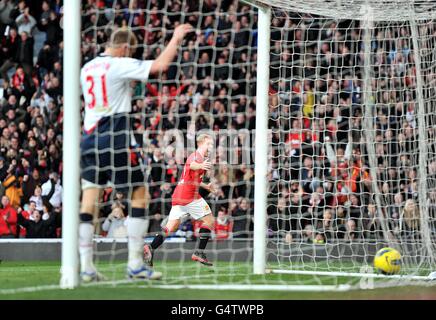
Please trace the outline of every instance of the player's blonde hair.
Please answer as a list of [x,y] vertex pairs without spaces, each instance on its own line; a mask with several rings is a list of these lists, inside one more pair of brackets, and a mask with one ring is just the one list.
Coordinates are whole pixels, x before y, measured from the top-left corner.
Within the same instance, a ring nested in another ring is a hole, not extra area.
[[207,139],[211,139],[211,140],[213,139],[211,135],[206,133],[203,133],[199,135],[198,136],[196,139],[197,144],[201,144]]
[[136,37],[134,33],[130,30],[125,28],[115,30],[111,35],[110,42],[110,47],[115,48],[117,48],[124,44],[129,44],[131,48],[135,48],[136,47],[138,42]]

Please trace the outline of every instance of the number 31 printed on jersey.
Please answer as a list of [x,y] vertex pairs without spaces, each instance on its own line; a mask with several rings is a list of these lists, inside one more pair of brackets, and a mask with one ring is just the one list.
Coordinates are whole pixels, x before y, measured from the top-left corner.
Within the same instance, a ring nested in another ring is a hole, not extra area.
[[[95,91],[95,77],[88,75],[86,78],[86,80],[89,85],[87,93],[91,98],[90,101],[87,106],[89,109],[93,109],[96,105],[97,101]],[[101,86],[102,100],[102,104],[104,108],[108,107],[108,101],[106,85],[106,74],[104,74],[100,76],[99,81]]]

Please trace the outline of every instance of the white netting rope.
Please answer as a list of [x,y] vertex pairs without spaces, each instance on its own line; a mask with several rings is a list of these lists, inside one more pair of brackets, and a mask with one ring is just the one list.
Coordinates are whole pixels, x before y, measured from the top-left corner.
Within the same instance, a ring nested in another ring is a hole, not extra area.
[[373,14],[371,18],[374,21],[406,21],[410,19],[410,12],[413,11],[416,20],[429,19],[434,19],[436,16],[435,8],[436,4],[434,0],[246,0],[245,2],[278,8],[292,12],[297,12],[312,15],[317,15],[337,19],[365,20],[365,11],[360,11],[368,6],[373,9]]

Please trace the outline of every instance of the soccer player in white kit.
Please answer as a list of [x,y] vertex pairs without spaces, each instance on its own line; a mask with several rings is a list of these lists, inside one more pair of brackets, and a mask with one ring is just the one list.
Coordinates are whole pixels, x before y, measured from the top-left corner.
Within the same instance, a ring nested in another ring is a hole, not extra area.
[[166,71],[176,55],[179,47],[186,34],[192,30],[192,25],[184,24],[175,28],[172,38],[163,52],[155,60],[144,61],[131,58],[137,43],[135,35],[128,29],[118,29],[112,34],[109,45],[103,53],[82,67],[80,78],[85,104],[85,114],[81,147],[82,202],[80,212],[79,237],[79,248],[81,268],[81,281],[88,282],[105,279],[96,269],[93,263],[94,214],[101,190],[109,184],[118,191],[122,190],[128,192],[131,210],[127,228],[128,238],[128,254],[127,273],[128,277],[138,279],[160,279],[162,274],[154,271],[143,263],[143,240],[146,230],[146,208],[148,204],[143,167],[140,158],[134,149],[135,144],[129,113],[131,109],[131,93],[130,84],[131,80],[146,81],[150,75]]

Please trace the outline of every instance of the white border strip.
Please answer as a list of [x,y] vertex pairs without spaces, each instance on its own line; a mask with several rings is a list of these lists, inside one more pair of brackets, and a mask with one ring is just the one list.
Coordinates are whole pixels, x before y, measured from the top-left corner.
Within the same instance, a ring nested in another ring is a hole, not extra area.
[[311,275],[328,276],[333,276],[331,277],[338,276],[350,277],[373,278],[394,279],[411,280],[430,280],[429,276],[423,276],[401,275],[387,275],[371,273],[364,273],[342,272],[318,271],[289,270],[272,269],[268,269],[266,273],[281,274]]
[[248,291],[246,290],[255,291],[292,291],[299,292],[316,291],[320,292],[327,291],[338,291],[342,292],[351,290],[353,288],[349,285],[284,285],[277,285],[257,284],[259,285],[251,284],[233,284],[225,285],[164,285],[150,286],[154,288],[167,289],[176,289],[213,290],[239,290]]
[[13,289],[0,289],[0,295],[7,295],[21,293],[31,293],[41,291],[52,290],[61,289],[60,285],[41,285],[43,286],[25,287]]
[[[62,238],[48,239],[28,239],[24,238],[22,239],[0,239],[0,244],[5,243],[25,244],[46,243],[62,243]],[[99,243],[127,243],[127,238],[94,238],[94,242]],[[185,238],[174,237],[165,239],[165,243],[183,243],[187,242]],[[152,242],[153,238],[149,237],[143,240],[147,243]]]
[[[257,284],[236,284],[220,285],[216,284],[204,285],[187,285],[183,284],[177,285],[166,284],[162,285],[154,285],[148,282],[148,285],[140,285],[131,288],[144,288],[151,289],[149,288],[164,289],[181,289],[204,290],[224,290],[247,291],[282,291],[305,292],[327,292],[325,291],[343,292],[351,290],[352,286],[347,284],[335,285],[279,285]],[[21,293],[30,293],[49,290],[58,290],[62,288],[58,285],[45,285],[43,286],[27,287],[12,289],[0,289],[0,295],[7,295]],[[112,286],[116,287],[118,285],[129,284],[129,285],[145,281],[143,280],[120,280],[118,281],[98,282],[87,284],[82,284],[79,286],[83,288],[90,287],[99,287],[103,288],[108,286]]]

